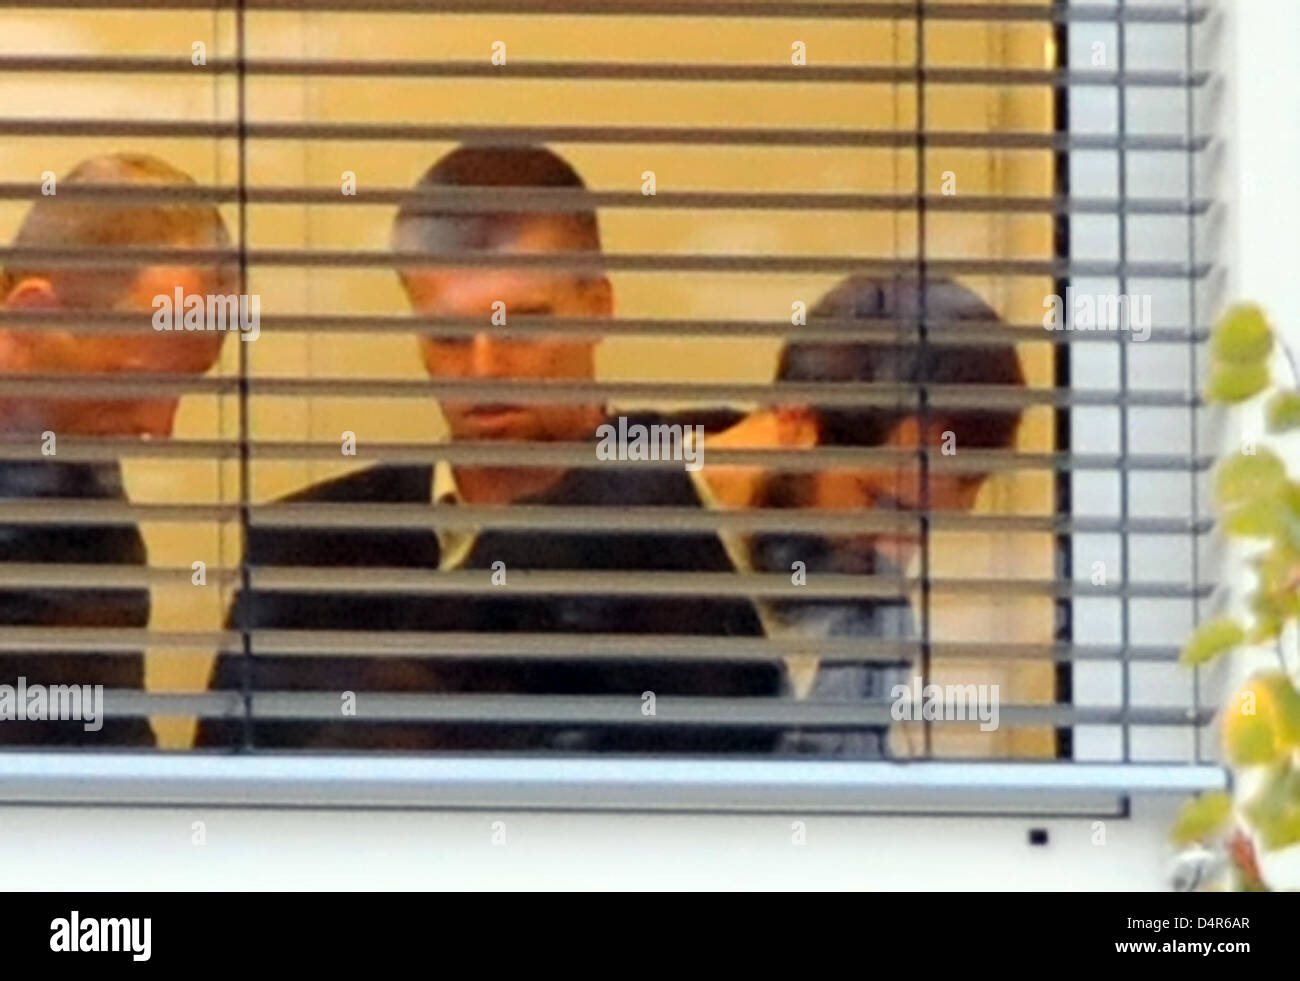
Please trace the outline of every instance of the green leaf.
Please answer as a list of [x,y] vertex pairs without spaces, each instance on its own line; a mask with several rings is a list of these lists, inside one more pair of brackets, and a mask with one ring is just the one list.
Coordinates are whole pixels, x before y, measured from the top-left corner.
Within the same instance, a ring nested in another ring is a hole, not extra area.
[[[1270,535],[1272,550],[1285,557],[1287,565],[1284,572],[1284,577],[1277,580],[1292,584],[1300,581],[1300,514],[1297,510],[1298,501],[1292,485],[1288,485],[1276,499],[1277,508],[1277,523]],[[1256,519],[1262,521],[1272,520],[1257,514]],[[1250,519],[1242,518],[1243,523],[1249,523]],[[1225,532],[1227,519],[1225,516],[1224,520]]]
[[1224,518],[1222,524],[1224,532],[1231,536],[1251,538],[1272,537],[1282,532],[1290,515],[1284,498],[1280,495],[1274,497],[1257,499],[1229,513]]
[[1271,376],[1268,364],[1262,361],[1246,363],[1225,362],[1216,366],[1206,391],[1206,397],[1211,402],[1233,404],[1243,402],[1257,395],[1270,385]]
[[1300,427],[1300,393],[1292,391],[1283,391],[1274,396],[1269,402],[1266,410],[1267,424],[1268,431],[1272,433],[1281,433],[1291,431]]
[[1225,751],[1231,763],[1237,766],[1256,766],[1275,762],[1280,756],[1281,750],[1269,717],[1259,715],[1242,715],[1239,708],[1230,712],[1224,735]]
[[1277,673],[1273,672],[1253,677],[1236,693],[1225,707],[1220,721],[1225,754],[1235,766],[1253,766],[1275,763],[1287,753],[1286,734],[1283,730],[1282,711],[1272,684]]
[[1173,841],[1181,846],[1211,838],[1228,824],[1232,811],[1232,799],[1229,794],[1220,791],[1205,794],[1184,803],[1176,820],[1172,833]]
[[1214,357],[1224,362],[1241,363],[1252,363],[1262,361],[1270,354],[1273,344],[1273,332],[1262,309],[1254,304],[1238,304],[1227,310],[1216,326],[1213,338],[1212,349]]
[[1267,551],[1252,557],[1248,561],[1254,567],[1259,579],[1259,590],[1267,592],[1274,592],[1282,588],[1285,583],[1289,583],[1293,576],[1300,575],[1300,556],[1284,542],[1275,541]]
[[1266,850],[1272,851],[1300,843],[1300,774],[1285,766],[1275,767],[1261,791],[1245,805],[1244,811],[1259,832]]
[[1288,508],[1274,536],[1274,545],[1287,551],[1292,554],[1300,552],[1300,521]]
[[1290,677],[1282,671],[1275,671],[1261,677],[1260,682],[1274,697],[1273,713],[1275,730],[1281,742],[1290,748],[1300,748],[1300,695]]
[[1252,454],[1234,454],[1221,462],[1217,471],[1215,489],[1216,504],[1223,510],[1231,510],[1257,500],[1281,495],[1287,487],[1286,470],[1282,460],[1269,450],[1261,448]]
[[1228,618],[1220,618],[1203,624],[1194,632],[1181,653],[1180,662],[1186,665],[1193,666],[1203,664],[1241,644],[1246,636],[1240,624]]
[[1298,613],[1295,593],[1283,590],[1267,591],[1260,590],[1250,597],[1250,606],[1253,612],[1259,617],[1276,619],[1282,621],[1288,620]]
[[[1284,539],[1274,539],[1271,548],[1251,559],[1257,578],[1255,588],[1246,595],[1255,619],[1249,634],[1249,642],[1255,644],[1276,638],[1286,622],[1300,615],[1300,595],[1295,585],[1300,579],[1300,558]],[[1289,529],[1293,521],[1288,518],[1285,523]]]

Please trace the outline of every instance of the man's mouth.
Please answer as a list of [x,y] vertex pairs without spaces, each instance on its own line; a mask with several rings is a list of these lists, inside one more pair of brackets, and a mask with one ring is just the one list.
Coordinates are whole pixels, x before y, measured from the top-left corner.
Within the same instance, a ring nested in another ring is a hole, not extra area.
[[498,403],[476,405],[465,414],[469,417],[475,419],[489,419],[518,413],[523,411],[523,407],[516,404]]

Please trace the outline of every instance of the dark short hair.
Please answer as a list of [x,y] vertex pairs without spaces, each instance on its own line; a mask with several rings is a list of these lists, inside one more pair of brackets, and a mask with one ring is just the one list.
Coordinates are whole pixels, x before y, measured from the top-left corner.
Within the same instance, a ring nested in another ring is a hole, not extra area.
[[[230,245],[230,237],[218,210],[212,205],[184,201],[155,203],[88,199],[56,194],[36,200],[25,217],[13,242],[13,248],[112,248],[119,247],[223,249]],[[83,310],[108,309],[126,292],[147,263],[104,267],[47,264],[20,256],[11,262],[0,279],[0,300],[23,279],[37,277],[50,281],[64,306]],[[85,160],[55,184],[61,186],[84,184],[122,184],[194,187],[194,178],[160,159],[144,154],[116,153]],[[198,266],[215,292],[228,293],[237,291],[237,269],[233,263]]]
[[[569,250],[599,252],[601,245],[595,208],[580,194],[580,207],[557,211],[481,211],[440,210],[437,204],[414,194],[401,204],[393,223],[392,242],[394,249],[425,251],[429,253],[496,250],[509,245],[530,227],[540,222],[552,222],[564,225]],[[491,188],[564,188],[585,192],[586,186],[579,175],[565,160],[547,148],[526,146],[463,146],[449,153],[427,170],[416,185],[417,190],[440,187]]]
[[[1024,386],[1024,376],[1013,343],[968,344],[943,342],[920,343],[910,326],[924,317],[926,321],[1000,322],[998,315],[970,290],[947,279],[926,279],[923,291],[918,280],[910,278],[878,279],[867,276],[850,276],[817,301],[810,318],[895,320],[903,333],[898,340],[791,342],[783,351],[778,372],[778,382],[883,383],[910,385],[985,385]],[[958,446],[977,449],[1007,448],[1012,444],[1022,415],[1019,409],[985,408],[934,408],[929,416],[953,432]],[[914,413],[915,409],[815,407],[822,425],[824,443],[863,446],[882,445],[892,427]]]

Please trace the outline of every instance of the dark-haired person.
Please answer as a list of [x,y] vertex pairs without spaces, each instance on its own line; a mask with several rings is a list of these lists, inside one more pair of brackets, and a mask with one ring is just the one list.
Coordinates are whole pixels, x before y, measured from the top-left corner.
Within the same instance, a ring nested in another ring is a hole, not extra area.
[[[777,382],[839,384],[1024,386],[1023,374],[1010,336],[1006,344],[953,343],[961,327],[943,327],[943,336],[922,346],[907,325],[920,321],[995,323],[998,316],[971,291],[946,279],[927,280],[923,292],[917,280],[853,276],[836,285],[813,309],[813,318],[893,320],[901,325],[898,341],[793,342],[782,352]],[[802,448],[841,446],[937,450],[947,441],[957,450],[989,450],[1013,447],[1020,416],[1019,410],[934,407],[923,417],[914,409],[875,408],[853,409],[792,405],[760,410],[705,443],[708,448]],[[813,472],[781,473],[741,467],[705,467],[701,483],[713,506],[842,510],[970,511],[987,477],[986,473],[931,469],[925,486],[913,460],[893,465],[827,467]],[[893,531],[841,537],[772,533],[743,538],[723,535],[734,562],[745,571],[790,573],[796,562],[803,562],[809,579],[820,573],[864,575],[901,579],[922,544],[914,521]],[[913,613],[901,592],[897,598],[849,600],[765,600],[758,603],[768,637],[854,637],[906,641],[915,635]],[[821,661],[813,656],[795,655],[786,659],[786,691],[795,698],[840,701],[888,700],[894,685],[908,682],[909,661],[902,658],[868,661]],[[784,733],[777,751],[871,759],[889,756],[887,724],[839,729],[800,729]]]
[[[613,751],[770,750],[772,733],[736,729],[666,726],[644,716],[642,695],[775,695],[781,682],[776,667],[709,660],[707,636],[697,658],[640,660],[556,655],[537,660],[505,652],[494,658],[331,657],[308,661],[264,651],[250,661],[254,689],[358,692],[357,716],[339,723],[258,722],[251,736],[255,745],[276,747]],[[646,634],[761,635],[761,625],[749,601],[695,596],[533,595],[510,588],[527,572],[723,572],[732,568],[717,535],[652,529],[621,532],[444,527],[431,511],[430,531],[297,531],[271,527],[254,531],[248,560],[255,566],[401,567],[481,574],[482,591],[475,594],[261,593],[243,602],[235,618],[254,628],[368,630],[537,635]],[[468,337],[422,336],[418,344],[430,378],[464,382],[594,382],[596,338],[511,334],[514,317],[604,319],[613,316],[613,289],[598,265],[601,246],[595,211],[584,199],[584,182],[562,158],[541,147],[463,147],[439,160],[420,180],[419,189],[533,189],[570,192],[577,200],[557,210],[445,211],[416,194],[398,210],[391,239],[395,252],[443,256],[562,256],[587,260],[580,268],[539,268],[500,263],[406,265],[398,272],[411,305],[418,314],[481,321],[485,329]],[[598,459],[593,442],[591,467],[447,464],[370,468],[309,488],[291,500],[433,504],[440,509],[468,506],[578,507],[700,506],[685,469],[622,469]],[[623,696],[629,724],[382,723],[366,717],[363,692]],[[607,415],[602,404],[512,400],[508,394],[483,401],[448,397],[440,402],[453,441],[591,443]],[[200,745],[232,745],[241,739],[239,723],[210,721],[200,727]],[[240,687],[239,659],[226,656],[216,666],[214,688]],[[505,311],[506,325],[492,326],[493,314]],[[494,567],[505,581],[493,586]]]
[[[0,501],[50,501],[50,511],[69,501],[122,501],[124,497],[118,463],[69,463],[58,461],[59,439],[84,436],[165,437],[172,431],[179,398],[165,395],[80,396],[72,384],[65,395],[16,396],[4,391],[3,379],[31,375],[130,374],[201,374],[215,364],[224,334],[203,332],[80,333],[53,325],[20,325],[0,331],[0,439],[26,442],[34,451],[49,446],[52,456],[0,462]],[[18,312],[65,311],[140,313],[141,326],[149,326],[157,295],[232,293],[237,287],[228,270],[185,263],[181,252],[175,264],[80,267],[17,257],[0,276],[0,302],[5,310]],[[215,207],[178,203],[111,203],[58,194],[38,200],[26,215],[13,244],[16,249],[103,248],[220,249],[230,242]],[[139,587],[0,587],[0,627],[145,628],[149,622],[149,592]],[[134,524],[66,524],[53,517],[40,522],[0,523],[0,555],[5,563],[146,565],[145,545]],[[0,685],[102,685],[107,689],[144,689],[143,656],[139,653],[6,650],[0,638]],[[0,721],[0,746],[150,746],[154,741],[147,719],[118,717],[89,732],[82,721]],[[81,184],[185,186],[195,183],[189,176],[160,160],[146,155],[114,154],[86,160],[58,182],[59,189]]]

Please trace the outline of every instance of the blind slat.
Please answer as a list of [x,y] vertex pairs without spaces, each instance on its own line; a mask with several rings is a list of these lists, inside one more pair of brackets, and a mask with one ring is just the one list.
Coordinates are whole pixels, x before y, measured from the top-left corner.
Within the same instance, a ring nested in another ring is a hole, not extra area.
[[[671,144],[754,147],[770,146],[841,147],[915,149],[918,140],[915,132],[801,128],[796,129],[699,127],[541,126],[491,127],[462,125],[266,122],[176,120],[0,117],[0,136],[180,138],[266,140],[390,140],[475,143],[522,146],[550,143]],[[1124,134],[949,131],[930,130],[925,134],[925,144],[933,148],[1076,151],[1092,150],[1200,153],[1212,144],[1208,137],[1186,138],[1174,135],[1128,132]]]
[[[679,725],[730,726],[746,725],[848,728],[891,723],[889,703],[870,699],[853,704],[762,698],[657,697],[655,716],[642,716],[640,696],[493,696],[406,694],[357,691],[358,715],[348,718],[339,715],[339,694],[263,691],[251,695],[251,717],[255,720],[311,720],[359,728],[382,721],[508,723],[530,723],[559,725],[608,724],[646,727]],[[1214,712],[1150,707],[1121,709],[1041,705],[1001,704],[998,712],[1002,725],[1130,725],[1180,727],[1208,722]],[[104,691],[104,713],[110,717],[184,714],[210,718],[243,718],[243,703],[236,692],[199,694],[145,693],[122,690]],[[967,720],[935,720],[932,724],[956,727],[978,725],[978,717]]]
[[[693,660],[706,648],[710,660],[769,661],[796,654],[813,655],[830,662],[896,661],[901,658],[916,659],[920,642],[860,637],[787,636],[780,639],[656,634],[442,632],[254,629],[249,632],[251,654],[281,657],[433,657],[463,655],[478,658],[561,657],[582,660],[620,659]],[[44,650],[92,654],[130,652],[150,647],[207,655],[214,652],[243,653],[242,636],[236,631],[171,631],[113,628],[0,627],[0,646],[16,650]],[[1175,662],[1181,653],[1177,646],[1134,645],[949,642],[932,642],[935,656],[995,661],[1014,660],[1089,661],[1112,662],[1122,655],[1133,661]]]
[[[318,204],[344,207],[398,204],[416,200],[449,212],[476,212],[489,204],[497,212],[551,212],[578,205],[603,209],[680,210],[742,209],[827,211],[894,210],[914,211],[919,207],[942,212],[1173,215],[1206,214],[1213,203],[1208,198],[1182,199],[1170,197],[1128,198],[968,194],[962,195],[689,191],[664,190],[651,195],[628,191],[570,191],[562,189],[494,189],[489,196],[473,189],[361,187],[353,194],[341,196],[337,187],[253,185],[243,190],[230,186],[172,186],[96,184],[88,182],[66,185],[58,191],[62,198],[147,203],[198,202],[225,204],[245,201],[249,204]],[[41,184],[0,182],[0,200],[37,200],[44,196]]]
[[[309,77],[484,78],[503,81],[528,79],[655,81],[680,83],[699,82],[768,82],[798,84],[855,83],[914,84],[988,85],[1050,87],[1112,87],[1120,83],[1135,87],[1170,88],[1200,88],[1210,80],[1209,72],[1143,71],[1051,70],[959,67],[918,69],[906,66],[781,66],[750,64],[651,63],[582,61],[572,62],[514,61],[507,68],[480,61],[388,61],[345,59],[320,60],[255,58],[242,60],[213,57],[202,67],[205,74],[245,73],[250,76]],[[111,74],[196,74],[190,58],[149,56],[54,56],[0,55],[0,72],[51,72]]]
[[[609,336],[704,337],[749,338],[756,337],[825,341],[866,340],[902,343],[912,340],[920,329],[915,321],[903,322],[874,319],[851,321],[817,318],[807,326],[793,327],[787,322],[737,320],[729,321],[653,318],[586,319],[519,317],[510,319],[512,336],[543,337],[568,336],[604,339]],[[259,318],[263,332],[388,333],[470,337],[485,331],[484,321],[463,318],[331,315],[321,314],[282,315],[268,314]],[[1045,330],[1042,322],[988,326],[971,323],[937,321],[925,323],[928,345],[1002,345],[1011,341],[1018,345],[1050,344],[1060,346],[1084,343],[1116,345],[1117,330]],[[29,329],[68,330],[77,333],[123,332],[155,333],[150,317],[109,311],[34,311],[0,311],[0,326]],[[1145,344],[1202,344],[1209,338],[1207,328],[1152,327]]]
[[[950,456],[940,450],[875,447],[821,447],[816,450],[708,449],[708,465],[758,466],[792,472],[802,472],[849,466],[881,466],[904,470],[914,469],[922,453],[930,458],[931,473],[998,472],[1040,470],[1079,471],[1113,471],[1123,463],[1131,471],[1199,472],[1212,468],[1216,458],[1210,455],[1140,454],[1123,459],[1115,454],[967,450]],[[302,441],[236,440],[140,440],[121,438],[60,437],[57,458],[66,462],[110,461],[123,457],[230,460],[239,458],[244,447],[252,459],[288,461],[340,459],[339,444]],[[455,464],[522,466],[579,466],[592,463],[592,446],[588,443],[476,443],[470,441],[426,444],[362,442],[357,445],[356,460],[426,465],[439,461]],[[0,459],[47,460],[38,441],[0,438]],[[607,467],[681,469],[682,460],[606,461]]]
[[[184,261],[190,264],[232,264],[244,259],[251,265],[300,267],[465,268],[664,272],[788,272],[847,273],[904,276],[916,270],[916,260],[848,256],[664,254],[559,253],[433,252],[368,250],[280,249],[11,248],[0,248],[0,260],[84,268],[117,268]],[[1207,277],[1215,268],[1211,263],[1125,262],[1101,260],[930,259],[925,263],[935,277],[994,274],[1006,277],[1074,276],[1083,277],[1113,277],[1124,273],[1135,278],[1184,280]]]
[[132,524],[139,522],[237,521],[246,512],[252,527],[343,530],[352,529],[427,530],[433,528],[663,533],[678,532],[801,532],[831,535],[914,530],[924,518],[935,531],[981,533],[1058,533],[1173,535],[1206,534],[1213,526],[1212,519],[1132,518],[1122,521],[1105,517],[949,512],[932,509],[853,512],[811,509],[713,511],[680,507],[512,506],[292,503],[263,505],[157,504],[46,499],[0,503],[0,522],[16,525]]
[[[751,384],[616,382],[549,382],[332,378],[202,377],[196,378],[165,375],[30,375],[0,376],[0,395],[121,399],[125,393],[145,395],[232,394],[244,387],[254,396],[316,396],[394,398],[443,397],[490,402],[565,404],[624,403],[635,400],[741,402],[769,405],[804,403],[825,407],[874,407],[915,410],[923,387],[933,408],[1022,409],[1034,406],[1114,406],[1116,397],[1112,390],[1038,389],[1015,386],[812,383]],[[1185,409],[1203,404],[1199,396],[1164,390],[1130,390],[1126,396],[1128,405]]]
[[[921,579],[839,574],[810,576],[807,585],[792,585],[789,575],[718,572],[641,572],[516,570],[510,577],[510,595],[693,596],[796,599],[867,598],[897,598],[921,586]],[[443,594],[450,595],[493,593],[489,570],[432,572],[410,570],[348,567],[339,569],[257,565],[248,573],[254,589],[310,592]],[[1042,579],[933,577],[928,581],[932,590],[964,595],[1170,599],[1208,598],[1214,587],[1175,582],[1130,583],[1094,586],[1087,583]],[[153,585],[189,583],[194,571],[189,567],[171,569],[102,563],[98,565],[0,563],[0,587],[70,587],[130,589]],[[206,576],[210,584],[231,585],[242,581],[242,569],[208,566]]]

